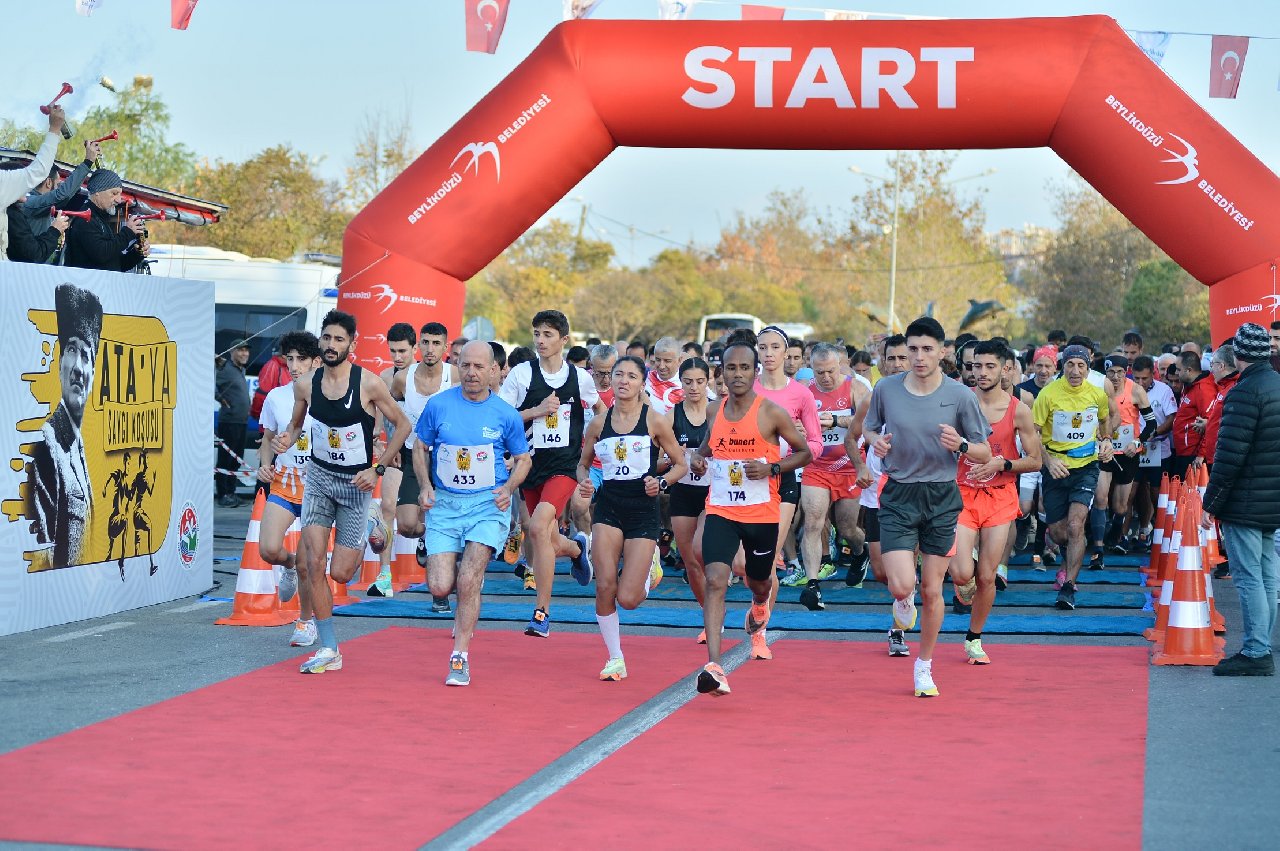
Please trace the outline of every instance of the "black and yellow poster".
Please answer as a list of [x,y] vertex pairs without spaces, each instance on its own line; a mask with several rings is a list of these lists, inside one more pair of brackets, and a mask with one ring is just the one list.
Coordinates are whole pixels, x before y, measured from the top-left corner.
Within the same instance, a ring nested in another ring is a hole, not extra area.
[[0,429],[10,422],[8,486],[3,491],[4,534],[23,557],[0,565],[0,634],[99,615],[199,592],[211,584],[212,363],[213,287],[203,283],[73,269],[0,264],[0,295],[14,318],[0,344],[12,378],[0,380]]

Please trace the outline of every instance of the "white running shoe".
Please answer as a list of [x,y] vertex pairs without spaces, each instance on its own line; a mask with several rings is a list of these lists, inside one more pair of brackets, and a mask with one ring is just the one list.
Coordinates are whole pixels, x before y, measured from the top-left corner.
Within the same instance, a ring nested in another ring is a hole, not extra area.
[[909,631],[915,626],[917,619],[917,611],[913,595],[901,600],[895,599],[892,608],[895,628],[905,631]]
[[914,693],[916,697],[937,697],[939,693],[932,677],[931,665],[917,659],[914,668]]
[[300,667],[300,673],[318,674],[328,671],[342,670],[342,658],[339,652],[330,648],[322,647],[315,655],[304,662]]
[[297,620],[294,625],[294,630],[290,639],[290,646],[299,647],[305,647],[310,646],[315,643],[318,638],[317,628],[314,620]]

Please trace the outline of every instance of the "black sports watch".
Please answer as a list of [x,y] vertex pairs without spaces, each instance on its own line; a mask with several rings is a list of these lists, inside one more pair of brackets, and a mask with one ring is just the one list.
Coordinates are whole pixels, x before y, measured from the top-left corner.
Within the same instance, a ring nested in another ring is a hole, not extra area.
[[770,465],[770,475],[773,477],[779,477],[782,472],[780,463],[775,462]]
[[659,488],[660,492],[665,492],[669,489],[669,484],[665,477],[659,477]]
[[374,466],[375,473],[379,476],[383,476],[386,470],[386,466],[380,463]]
[[1004,459],[1003,464],[1003,469],[1005,472],[1009,472],[1012,470],[1013,462],[1008,459]]
[[970,446],[968,440],[962,439],[958,450],[960,454],[966,454],[969,450]]

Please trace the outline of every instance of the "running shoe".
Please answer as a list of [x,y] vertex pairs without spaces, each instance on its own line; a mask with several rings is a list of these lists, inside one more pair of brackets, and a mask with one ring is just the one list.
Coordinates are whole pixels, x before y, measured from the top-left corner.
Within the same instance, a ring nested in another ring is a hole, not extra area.
[[932,677],[930,665],[921,665],[917,659],[917,663],[914,669],[914,693],[916,697],[937,697],[939,693]]
[[1106,548],[1108,552],[1114,555],[1124,556],[1129,554],[1129,549],[1125,546],[1125,542],[1122,540],[1110,545]]
[[443,597],[433,597],[432,608],[432,613],[447,614],[451,613],[450,599],[447,595]]
[[1033,554],[1031,560],[1031,565],[1034,570],[1039,571],[1046,571],[1046,563],[1043,557],[1038,554]]
[[425,568],[427,564],[428,558],[424,537],[420,537],[417,541],[415,547],[415,558],[418,565]]
[[714,697],[730,694],[730,688],[725,674],[721,666],[715,663],[708,663],[698,675],[696,687],[698,693],[710,695]]
[[299,647],[304,647],[311,646],[318,638],[318,633],[314,620],[297,620],[294,625],[294,630],[290,639],[290,646]]
[[800,603],[811,611],[819,611],[825,609],[819,581],[815,579],[809,581],[805,588],[801,592],[799,599]]
[[1034,539],[1036,528],[1037,519],[1033,516],[1029,516],[1018,519],[1016,529],[1015,550],[1024,551],[1030,547]]
[[547,612],[540,608],[534,610],[534,612],[524,632],[528,636],[545,638],[549,637],[549,616]]
[[972,604],[965,604],[958,596],[953,595],[951,607],[954,614],[961,615],[969,615],[972,611]]
[[339,652],[330,648],[322,647],[315,655],[305,661],[300,667],[300,672],[306,674],[317,674],[329,671],[341,670],[343,662]]
[[1060,590],[1067,580],[1067,575],[1065,569],[1059,569],[1056,574],[1054,585],[1054,590]]
[[741,577],[739,577],[737,573],[731,571],[728,582],[728,587],[733,587],[741,582]]
[[[705,645],[706,643],[706,632],[705,627],[700,633],[697,639],[697,643]],[[720,631],[722,636],[725,630],[723,624]]]
[[1097,551],[1092,554],[1088,567],[1089,570],[1093,570],[1095,571],[1104,569],[1105,565],[1105,559],[1104,555],[1101,551]]
[[445,680],[445,686],[469,686],[470,682],[469,661],[459,653],[452,653],[449,662],[449,670]]
[[988,665],[991,661],[983,649],[981,639],[964,640],[964,647],[967,663],[971,665]]
[[899,629],[891,629],[888,633],[888,652],[890,656],[897,657],[904,657],[910,655],[909,647],[905,639],[905,634],[903,630]]
[[1229,562],[1222,562],[1214,568],[1213,573],[1214,578],[1221,579],[1227,579],[1231,577]]
[[394,590],[392,586],[392,579],[389,567],[381,569],[374,582],[366,590],[366,595],[370,597],[382,597],[389,598],[394,597]]
[[767,604],[757,604],[753,602],[747,611],[744,620],[744,629],[748,635],[753,635],[766,627],[770,616],[770,612]]
[[780,584],[789,587],[797,587],[806,585],[808,580],[806,573],[803,569],[799,569],[788,572],[780,578]]
[[600,673],[599,678],[602,681],[619,681],[627,677],[627,673],[625,661],[621,656],[616,658],[610,658]]
[[1043,555],[1043,563],[1049,566],[1055,566],[1058,564],[1058,560],[1060,553],[1058,550],[1046,547],[1046,549]]
[[894,627],[903,631],[909,631],[915,626],[917,619],[917,611],[913,596],[902,600],[895,599],[892,607],[894,622]]
[[521,547],[523,539],[523,530],[517,526],[508,536],[503,551],[503,560],[507,563],[513,565],[520,561]]
[[656,547],[654,553],[651,563],[646,593],[657,587],[662,581],[664,573]]
[[533,571],[527,569],[523,575],[523,584],[524,590],[531,591],[536,591],[536,577]]
[[750,639],[751,647],[751,659],[756,660],[772,660],[773,656],[772,652],[768,645],[767,640],[766,629],[762,628],[759,631],[751,635]]
[[572,559],[571,573],[573,577],[580,585],[585,586],[591,583],[593,576],[593,570],[590,555],[590,539],[584,532],[577,532],[572,539],[580,546],[580,553]]
[[999,564],[997,568],[995,579],[995,586],[997,590],[1002,591],[1007,589],[1008,585],[1008,566],[1005,564]]
[[861,554],[853,556],[853,561],[846,574],[844,582],[847,586],[856,588],[861,587],[866,577],[869,566],[869,551],[865,546]]
[[298,588],[298,574],[296,569],[283,568],[278,588],[280,602],[287,602],[293,599],[297,592]]
[[1055,603],[1056,608],[1062,610],[1075,610],[1075,593],[1076,591],[1074,583],[1067,581],[1063,585],[1058,594]]
[[955,585],[955,592],[956,596],[963,605],[967,607],[972,605],[973,599],[976,592],[976,575],[971,577],[964,585]]
[[841,536],[835,536],[833,531],[833,536],[832,549],[834,550],[835,560],[838,567],[847,569],[853,566],[859,556],[854,554],[852,544],[846,539]]
[[837,567],[833,562],[824,560],[822,563],[818,572],[817,579],[822,580],[829,579],[836,574]]

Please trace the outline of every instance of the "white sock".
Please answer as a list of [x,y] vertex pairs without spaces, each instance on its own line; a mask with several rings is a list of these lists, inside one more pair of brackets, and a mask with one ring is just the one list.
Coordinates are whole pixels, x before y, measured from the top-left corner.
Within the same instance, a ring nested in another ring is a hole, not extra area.
[[623,656],[620,639],[620,627],[619,616],[616,610],[613,614],[605,615],[596,614],[597,621],[610,659],[619,658]]
[[917,657],[914,662],[914,665],[917,670],[924,669],[931,670],[931,659],[927,660]]

